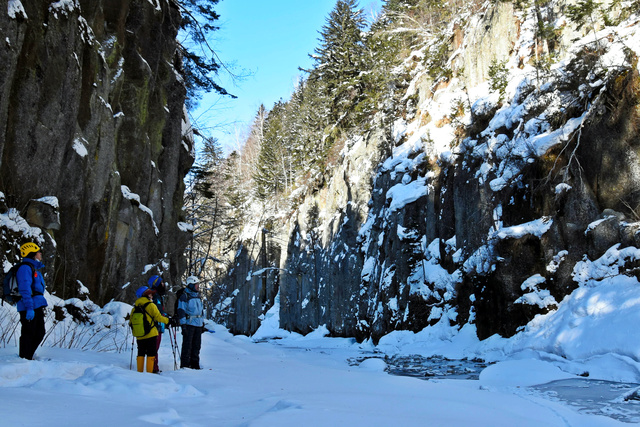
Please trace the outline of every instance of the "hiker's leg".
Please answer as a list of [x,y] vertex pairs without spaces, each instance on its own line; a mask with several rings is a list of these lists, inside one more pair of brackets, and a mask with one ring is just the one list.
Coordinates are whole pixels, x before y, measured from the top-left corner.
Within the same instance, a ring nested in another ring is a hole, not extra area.
[[144,346],[144,340],[137,339],[136,341],[137,347],[137,356],[136,360],[137,364],[137,371],[139,372],[143,372],[144,370],[145,355]]
[[35,310],[35,315],[33,320],[34,324],[33,346],[33,350],[34,354],[38,347],[42,342],[46,333],[45,328],[45,307],[41,307]]
[[190,368],[190,363],[191,352],[193,337],[193,327],[185,324],[182,328],[182,339],[181,364],[181,368]]
[[157,373],[157,370],[154,370],[154,366],[156,365],[157,357],[158,339],[160,335],[149,339],[149,347],[147,355],[147,360],[146,371],[150,373]]
[[202,328],[198,327],[194,327],[194,336],[193,336],[191,353],[190,364],[192,369],[200,369],[200,359],[199,355],[201,348],[201,344]]
[[142,372],[144,371],[145,357],[143,356],[138,356],[136,360],[137,362],[137,372]]
[[146,370],[148,373],[152,373],[154,372],[153,369],[154,362],[156,358],[154,356],[150,356],[148,357],[147,358],[147,363]]
[[35,324],[34,320],[28,321],[26,318],[26,311],[20,311],[21,333],[19,344],[19,356],[25,359],[32,360],[35,352],[34,338],[36,334]]
[[147,358],[146,366],[149,373],[149,367],[153,368],[153,361],[155,360],[156,342],[156,337],[152,337],[146,339],[138,340],[138,371],[143,372],[145,364],[145,355]]
[[153,371],[154,373],[158,373],[159,371],[158,358],[158,353],[161,343],[162,338],[162,334],[160,332],[157,337],[156,346],[156,352],[154,362]]

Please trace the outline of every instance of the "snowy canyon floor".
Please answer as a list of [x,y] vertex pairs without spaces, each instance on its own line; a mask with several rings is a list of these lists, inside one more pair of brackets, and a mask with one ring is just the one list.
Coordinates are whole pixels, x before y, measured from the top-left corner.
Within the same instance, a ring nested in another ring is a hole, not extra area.
[[[203,335],[202,370],[174,370],[174,361],[168,338],[165,333],[160,354],[161,375],[141,374],[130,370],[131,352],[112,353],[43,347],[36,352],[39,360],[25,361],[18,358],[16,346],[8,345],[0,350],[0,416],[6,426],[63,426],[106,425],[143,426],[161,425],[182,426],[387,426],[396,425],[469,426],[598,426],[627,425],[638,420],[638,401],[623,399],[636,384],[600,384],[616,393],[600,396],[594,387],[585,388],[586,379],[559,369],[556,363],[529,354],[492,364],[480,372],[477,380],[439,378],[428,381],[386,373],[388,362],[371,354],[383,355],[381,349],[349,339],[326,338],[319,335],[294,336],[257,343],[247,337],[230,335],[223,327],[216,327],[216,332]],[[597,372],[599,362],[611,372],[615,359],[603,359],[591,367]],[[615,370],[622,371],[629,365],[618,364]],[[352,362],[363,357],[357,365]]]

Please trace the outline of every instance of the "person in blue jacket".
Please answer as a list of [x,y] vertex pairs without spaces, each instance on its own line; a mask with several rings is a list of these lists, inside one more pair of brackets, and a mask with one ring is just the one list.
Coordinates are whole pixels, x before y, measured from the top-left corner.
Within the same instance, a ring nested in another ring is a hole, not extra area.
[[17,270],[16,277],[21,298],[16,305],[19,314],[22,327],[19,343],[19,356],[25,359],[32,360],[37,348],[41,343],[45,335],[45,309],[47,302],[44,296],[45,284],[42,273],[38,271],[44,267],[42,261],[43,255],[39,246],[29,241],[21,246],[22,265]]
[[187,286],[179,297],[177,315],[178,321],[182,329],[182,335],[181,368],[200,369],[200,363],[201,335],[203,331],[204,324],[203,311],[203,303],[199,291],[199,282],[198,278],[194,276],[189,276],[186,281]]
[[[156,292],[152,296],[152,300],[157,307],[161,315],[168,318],[164,305],[164,297],[166,293],[166,287],[161,277],[157,275],[152,275],[148,281],[148,288]],[[158,331],[156,346],[156,354],[153,371],[155,373],[161,372],[159,368],[158,353],[161,344],[162,336],[165,330],[165,324],[161,322],[156,322],[156,326]]]

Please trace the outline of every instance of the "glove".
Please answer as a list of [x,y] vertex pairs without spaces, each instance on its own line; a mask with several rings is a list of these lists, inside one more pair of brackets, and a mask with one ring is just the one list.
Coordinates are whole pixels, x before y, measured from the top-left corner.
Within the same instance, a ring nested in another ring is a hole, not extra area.
[[35,314],[34,310],[29,309],[26,313],[26,320],[30,321],[34,319]]
[[177,327],[179,323],[178,319],[175,317],[170,317],[169,320],[169,326],[172,327]]

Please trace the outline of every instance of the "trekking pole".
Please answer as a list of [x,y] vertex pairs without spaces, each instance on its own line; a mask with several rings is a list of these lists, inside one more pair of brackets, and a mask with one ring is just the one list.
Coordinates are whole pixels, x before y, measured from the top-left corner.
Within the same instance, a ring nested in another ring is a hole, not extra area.
[[174,340],[171,333],[171,328],[169,331],[169,337],[172,349],[173,356],[174,360],[174,370],[177,370],[177,366],[176,357],[175,351]]
[[133,350],[135,338],[132,334],[131,354],[130,365],[130,370],[132,370],[133,351]]
[[174,371],[175,369],[175,354],[173,350],[173,339],[171,334],[171,330],[167,331],[169,332],[170,346],[171,344],[172,351],[174,362]]
[[176,332],[176,328],[174,328],[174,339],[176,351],[179,359],[181,359],[180,349],[179,348],[177,344]]

